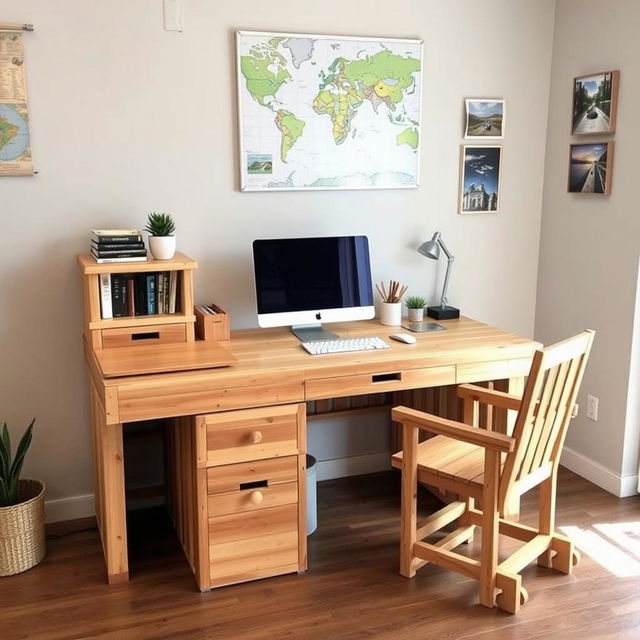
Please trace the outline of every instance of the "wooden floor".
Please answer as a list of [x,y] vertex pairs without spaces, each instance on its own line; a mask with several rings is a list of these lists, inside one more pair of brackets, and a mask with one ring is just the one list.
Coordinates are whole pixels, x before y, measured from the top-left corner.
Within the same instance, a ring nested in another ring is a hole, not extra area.
[[[71,638],[294,639],[454,639],[553,638],[589,640],[595,638],[640,639],[640,497],[619,500],[565,470],[561,475],[558,516],[559,524],[587,529],[586,539],[604,548],[603,565],[614,561],[616,573],[638,574],[620,578],[585,553],[573,576],[565,576],[531,566],[523,576],[531,598],[517,617],[477,605],[476,582],[429,565],[410,581],[398,575],[399,482],[395,472],[323,483],[319,489],[319,529],[309,540],[310,571],[303,575],[291,575],[220,589],[200,595],[170,529],[164,525],[164,534],[157,533],[159,523],[167,524],[160,510],[131,513],[131,583],[108,588],[96,529],[68,533],[92,524],[77,521],[51,530],[65,535],[48,540],[48,555],[41,565],[22,575],[0,579],[0,636],[1,640]],[[535,500],[524,502],[522,522],[531,523]],[[427,494],[422,501],[426,509],[433,509],[438,502]],[[599,529],[599,524],[628,523],[624,526]],[[469,553],[479,552],[478,543],[468,546]],[[617,542],[610,536],[621,531]]]

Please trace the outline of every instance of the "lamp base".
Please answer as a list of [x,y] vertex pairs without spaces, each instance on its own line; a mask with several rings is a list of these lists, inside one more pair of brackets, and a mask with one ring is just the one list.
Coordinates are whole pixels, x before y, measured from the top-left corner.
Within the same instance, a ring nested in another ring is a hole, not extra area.
[[450,306],[446,306],[438,305],[438,306],[427,307],[427,316],[439,320],[443,320],[459,318],[460,314],[459,309]]

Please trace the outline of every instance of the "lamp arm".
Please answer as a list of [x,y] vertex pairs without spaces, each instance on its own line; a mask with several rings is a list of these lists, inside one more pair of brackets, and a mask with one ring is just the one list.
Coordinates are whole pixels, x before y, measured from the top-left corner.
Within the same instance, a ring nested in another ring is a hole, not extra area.
[[[448,259],[443,288],[441,298],[441,305],[443,308],[447,306],[447,293],[449,282],[450,275],[452,267],[454,260],[454,256],[448,253]],[[443,246],[444,251],[446,251]]]
[[453,261],[454,257],[448,249],[442,239],[440,235],[438,237],[438,243],[449,261]]

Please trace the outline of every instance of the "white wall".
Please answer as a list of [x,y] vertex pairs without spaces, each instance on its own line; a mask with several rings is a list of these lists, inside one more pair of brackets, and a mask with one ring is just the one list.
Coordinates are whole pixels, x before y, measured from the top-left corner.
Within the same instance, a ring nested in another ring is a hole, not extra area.
[[[554,9],[554,1],[500,0],[475,1],[399,0],[382,3],[336,0],[303,4],[289,0],[217,2],[185,0],[184,34],[163,32],[161,0],[86,2],[79,0],[0,0],[1,20],[34,23],[37,30],[26,38],[34,158],[40,174],[33,178],[1,178],[0,195],[4,241],[0,259],[2,366],[0,373],[0,407],[14,434],[35,414],[38,428],[26,472],[46,480],[50,499],[91,493],[92,481],[85,380],[82,361],[80,283],[73,255],[86,249],[88,228],[141,226],[149,209],[168,210],[176,215],[180,249],[198,259],[197,299],[214,300],[230,310],[235,328],[255,325],[250,252],[251,239],[261,236],[364,233],[370,237],[374,279],[402,279],[414,293],[436,298],[445,270],[415,253],[414,248],[438,228],[456,256],[449,300],[466,314],[529,336],[533,332],[547,106]],[[235,28],[424,38],[425,44],[421,186],[418,190],[247,194],[238,192],[233,32]],[[504,97],[508,104],[507,134],[504,144],[502,204],[500,214],[460,217],[456,213],[463,97]]]
[[[634,0],[603,2],[596,0],[559,0],[557,4],[551,85],[535,334],[538,339],[546,343],[568,336],[583,328],[594,328],[597,333],[579,399],[582,411],[569,430],[563,463],[617,494],[633,492],[638,465],[637,390],[628,395],[629,383],[636,380],[640,358],[631,359],[640,237],[640,222],[636,198],[637,106],[640,101],[640,44],[636,28],[640,21],[640,3]],[[611,197],[566,193],[571,120],[572,82],[575,76],[619,68],[621,78]],[[600,398],[598,423],[588,420],[585,415],[587,393]]]

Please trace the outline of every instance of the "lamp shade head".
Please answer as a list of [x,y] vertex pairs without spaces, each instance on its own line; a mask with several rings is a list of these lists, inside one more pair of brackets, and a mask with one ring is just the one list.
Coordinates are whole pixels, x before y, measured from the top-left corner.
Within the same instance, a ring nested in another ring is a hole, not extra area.
[[425,242],[420,245],[417,250],[420,254],[424,256],[435,260],[439,259],[440,255],[440,247],[436,239],[432,239]]

